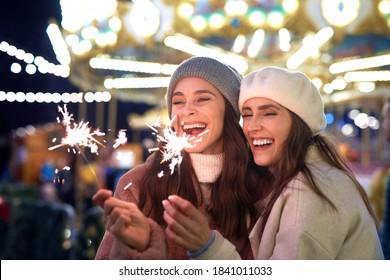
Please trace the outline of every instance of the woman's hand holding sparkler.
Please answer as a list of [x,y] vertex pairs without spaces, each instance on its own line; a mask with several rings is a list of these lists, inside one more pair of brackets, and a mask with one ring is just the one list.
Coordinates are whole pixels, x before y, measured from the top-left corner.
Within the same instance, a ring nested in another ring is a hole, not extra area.
[[135,249],[142,251],[146,249],[150,240],[150,227],[145,216],[138,208],[136,204],[123,201],[112,196],[112,192],[110,190],[100,189],[93,197],[94,202],[104,209],[105,223],[106,229],[122,242]]
[[208,224],[208,221],[206,216],[190,202],[176,195],[172,195],[167,198],[169,199],[162,202],[165,209],[164,214],[164,219],[167,224],[166,233],[166,237],[173,242],[191,252],[196,252],[208,242],[212,234],[212,232]]

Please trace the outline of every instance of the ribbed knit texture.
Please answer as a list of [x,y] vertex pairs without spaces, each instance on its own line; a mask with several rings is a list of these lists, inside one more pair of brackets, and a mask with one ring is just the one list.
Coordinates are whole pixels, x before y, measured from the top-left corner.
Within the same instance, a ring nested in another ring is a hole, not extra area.
[[224,155],[223,153],[215,155],[207,155],[196,153],[191,153],[190,156],[191,157],[194,169],[200,183],[211,183],[215,182],[218,177],[221,173],[222,169]]
[[178,82],[183,79],[189,77],[194,77],[201,78],[216,87],[220,92],[229,102],[232,106],[238,119],[240,115],[238,107],[238,99],[242,76],[232,67],[219,61],[209,57],[199,57],[195,56],[182,62],[171,77],[167,92],[167,106],[169,117],[171,117],[172,107],[172,94]]

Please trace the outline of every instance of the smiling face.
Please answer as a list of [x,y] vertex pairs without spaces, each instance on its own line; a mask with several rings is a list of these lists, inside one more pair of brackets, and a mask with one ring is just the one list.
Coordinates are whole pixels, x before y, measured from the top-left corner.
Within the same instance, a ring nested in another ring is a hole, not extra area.
[[277,103],[269,99],[261,97],[256,97],[247,100],[242,106],[243,130],[245,135],[250,145],[254,158],[255,163],[260,166],[272,166],[282,158],[284,147],[292,126],[292,120],[289,111],[285,108]]
[[223,152],[223,140],[222,135],[224,122],[225,106],[224,98],[217,88],[203,79],[194,77],[189,77],[181,80],[177,83],[172,95],[172,118],[175,118],[173,124],[175,130],[181,137],[185,132],[190,138],[194,135],[195,139],[199,139],[198,135],[202,134],[201,141],[193,142],[189,142],[195,147],[184,149],[191,153],[218,154]]

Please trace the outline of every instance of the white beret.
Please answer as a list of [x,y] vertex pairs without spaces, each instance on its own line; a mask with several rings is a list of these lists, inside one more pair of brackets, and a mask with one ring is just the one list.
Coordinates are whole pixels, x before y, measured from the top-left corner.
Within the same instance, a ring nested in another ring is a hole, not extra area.
[[318,134],[326,128],[326,120],[324,112],[324,106],[321,94],[316,87],[306,75],[301,72],[293,71],[278,67],[270,66],[261,69],[257,71],[252,72],[245,76],[241,84],[239,100],[239,109],[242,114],[243,103],[252,98],[259,97],[267,98],[276,102],[298,115],[309,127],[314,135]]

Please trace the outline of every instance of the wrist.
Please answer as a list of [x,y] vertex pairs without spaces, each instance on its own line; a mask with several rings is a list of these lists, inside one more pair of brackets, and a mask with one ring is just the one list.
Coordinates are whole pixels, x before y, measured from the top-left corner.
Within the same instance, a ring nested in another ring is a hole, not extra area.
[[216,236],[216,232],[213,230],[211,233],[211,235],[207,242],[199,249],[196,251],[188,251],[187,254],[190,258],[195,258],[204,253],[211,245],[214,241]]

